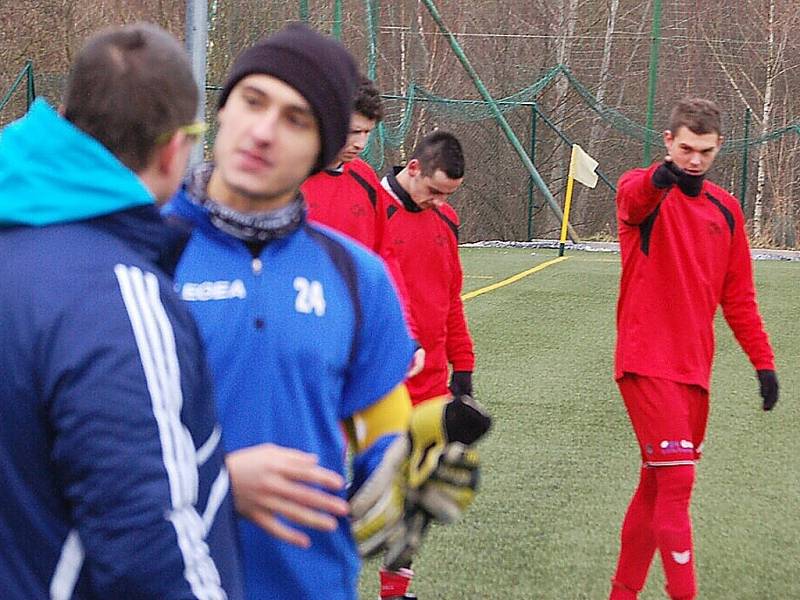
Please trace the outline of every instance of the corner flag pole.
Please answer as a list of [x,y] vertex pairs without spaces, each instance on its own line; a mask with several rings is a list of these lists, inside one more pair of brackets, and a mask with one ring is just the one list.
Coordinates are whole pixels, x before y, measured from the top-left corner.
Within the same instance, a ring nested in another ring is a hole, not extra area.
[[567,237],[567,227],[574,184],[574,166],[576,159],[576,151],[577,145],[573,144],[572,149],[566,191],[565,203],[562,222],[559,245],[559,258],[564,255],[565,244]]

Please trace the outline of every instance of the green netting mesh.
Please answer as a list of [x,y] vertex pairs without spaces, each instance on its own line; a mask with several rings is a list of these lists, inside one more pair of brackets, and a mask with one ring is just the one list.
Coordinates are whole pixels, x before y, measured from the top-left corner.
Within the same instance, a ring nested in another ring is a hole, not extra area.
[[[653,69],[658,78],[652,129],[645,128],[654,0],[639,2],[619,1],[617,15],[608,12],[617,2],[580,2],[578,14],[569,14],[570,1],[555,5],[547,0],[480,2],[435,1],[440,15],[460,44],[555,198],[563,199],[570,142],[577,142],[596,159],[610,184],[625,170],[641,164],[648,143],[656,159],[661,151],[661,134],[672,103],[686,94],[713,96],[723,109],[726,142],[712,174],[718,182],[741,197],[747,217],[755,222],[757,201],[761,203],[763,236],[777,244],[796,245],[800,202],[800,102],[800,35],[792,26],[796,4],[754,0],[745,6],[721,0],[673,0],[661,3],[660,55]],[[218,87],[236,54],[257,39],[302,16],[319,29],[339,36],[383,91],[387,116],[371,139],[366,158],[380,171],[404,161],[420,137],[434,128],[451,129],[463,142],[467,159],[467,179],[452,201],[462,216],[464,239],[553,237],[559,228],[527,172],[422,1],[418,0],[209,0],[207,114],[213,127]],[[58,103],[68,60],[77,48],[59,54],[58,40],[42,32],[19,30],[0,38],[0,54],[7,40],[18,40],[13,48],[43,48],[33,55],[37,91]],[[582,237],[616,235],[612,185],[602,185],[591,191],[579,187],[574,198],[573,223]],[[0,125],[20,115],[25,110],[25,95],[18,86],[0,113]],[[181,32],[181,4],[158,3],[172,31]],[[0,75],[0,99],[10,88],[22,65],[17,57]],[[87,9],[81,31],[89,32],[106,18]],[[119,21],[158,17],[143,5]],[[767,28],[772,8],[776,43],[771,46]],[[86,1],[76,0],[77,11]]]

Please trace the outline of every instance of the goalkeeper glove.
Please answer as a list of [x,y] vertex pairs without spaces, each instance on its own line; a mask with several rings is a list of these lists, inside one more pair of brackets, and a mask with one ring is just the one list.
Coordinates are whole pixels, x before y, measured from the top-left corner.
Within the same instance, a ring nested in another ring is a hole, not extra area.
[[353,483],[349,492],[352,531],[361,553],[367,556],[382,547],[388,538],[395,534],[397,526],[402,526],[405,494],[405,479],[403,475],[409,450],[407,431],[412,408],[407,388],[401,383],[372,405],[354,415],[346,423],[354,452],[353,463]]
[[408,486],[410,490],[417,490],[424,484],[438,466],[440,458],[448,444],[455,442],[468,446],[474,443],[488,431],[491,426],[491,416],[469,396],[463,395],[450,400],[443,396],[428,400],[416,406],[412,413],[409,428],[410,454],[408,468]]
[[458,442],[452,442],[446,446],[433,473],[418,491],[415,498],[410,496],[409,500],[436,520],[443,523],[451,523],[456,521],[473,501],[478,487],[480,477],[479,472],[480,462],[477,450]]
[[413,411],[407,434],[393,437],[385,436],[364,451],[357,454],[353,460],[355,492],[350,499],[351,528],[361,556],[367,557],[387,547],[396,547],[402,544],[407,532],[404,516],[406,511],[405,501],[409,486],[417,488],[433,473],[445,444],[445,437],[442,425],[446,401],[445,396],[423,403]]
[[405,472],[409,450],[409,441],[406,435],[398,435],[378,441],[367,451],[354,459],[354,470],[357,474],[364,469],[359,463],[373,462],[374,457],[381,454],[379,464],[371,470],[369,475],[360,486],[354,487],[355,491],[350,498],[350,515],[352,532],[360,554],[365,557],[373,554],[385,547],[389,543],[396,543],[405,533],[403,519],[405,508]]
[[[367,557],[385,548],[390,548],[388,556],[410,556],[417,549],[431,517],[447,522],[454,521],[472,501],[478,481],[478,453],[466,447],[481,437],[490,427],[492,418],[470,398],[465,396],[449,402],[443,397],[430,400],[416,407],[412,414],[408,434],[383,438],[354,458],[356,481],[363,480],[350,499],[351,527],[361,555]],[[357,476],[363,471],[371,473],[367,478]],[[376,462],[374,469],[367,467]]]
[[779,385],[775,370],[757,370],[757,376],[759,381],[760,393],[763,400],[763,411],[770,411],[778,401],[779,393]]
[[473,501],[476,493],[479,481],[479,461],[477,451],[458,442],[451,442],[441,455],[438,466],[418,491],[409,494],[406,501],[406,509],[402,527],[387,545],[384,561],[386,568],[393,571],[409,565],[420,546],[431,522],[435,520],[445,524],[455,522]]
[[408,463],[408,486],[403,527],[387,546],[385,565],[393,570],[408,564],[420,545],[431,520],[450,523],[458,519],[474,499],[479,480],[479,459],[477,451],[470,447],[491,428],[491,417],[470,396],[461,396],[449,402],[441,398],[429,400],[414,409],[409,432],[411,452]]

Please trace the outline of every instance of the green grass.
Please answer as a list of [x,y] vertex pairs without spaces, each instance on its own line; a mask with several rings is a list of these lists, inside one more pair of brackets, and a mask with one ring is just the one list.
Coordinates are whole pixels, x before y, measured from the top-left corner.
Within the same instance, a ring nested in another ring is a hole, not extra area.
[[[612,376],[615,307],[619,273],[619,255],[574,252],[567,261],[549,267],[522,280],[466,302],[478,358],[475,376],[476,396],[491,409],[496,427],[482,444],[483,486],[473,506],[459,524],[432,529],[414,565],[416,579],[412,588],[422,600],[474,598],[489,599],[606,599],[618,549],[618,529],[638,475],[638,450]],[[796,292],[800,263],[756,262],[755,270],[761,308],[776,351],[782,398],[773,413],[762,413],[753,370],[721,317],[717,324],[717,350],[711,395],[711,414],[704,458],[699,467],[693,505],[700,599],[785,600],[800,598],[800,471],[796,462],[800,452],[800,411],[797,403],[800,327]],[[483,287],[557,256],[551,249],[462,249],[466,292]],[[377,560],[365,563],[360,590],[362,599],[377,598]],[[665,598],[660,564],[656,558],[641,600]]]

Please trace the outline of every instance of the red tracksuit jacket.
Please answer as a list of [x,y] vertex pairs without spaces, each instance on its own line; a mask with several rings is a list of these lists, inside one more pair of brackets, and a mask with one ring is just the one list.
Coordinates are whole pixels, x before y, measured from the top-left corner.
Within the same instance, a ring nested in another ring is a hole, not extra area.
[[420,374],[406,381],[413,404],[448,393],[448,362],[455,371],[473,371],[475,362],[472,339],[467,324],[461,298],[463,275],[458,249],[458,217],[452,207],[446,204],[438,208],[420,210],[390,175],[381,182],[392,202],[388,210],[388,237],[399,263],[408,291],[411,312],[419,333],[419,341],[426,352],[425,365]]
[[736,199],[717,185],[705,180],[698,197],[687,196],[675,185],[667,190],[659,189],[652,184],[651,177],[658,163],[647,169],[634,169],[624,174],[619,181],[616,202],[622,260],[621,286],[617,312],[617,338],[614,377],[619,378],[627,372],[701,386],[708,390],[715,344],[713,326],[716,309],[719,305],[736,338],[756,369],[774,369],[774,357],[756,302],[749,247],[744,227],[744,218]]
[[360,158],[345,164],[341,171],[324,170],[310,177],[302,184],[301,189],[307,205],[309,219],[332,228],[356,240],[377,254],[384,260],[395,284],[412,337],[419,341],[417,330],[409,306],[408,294],[401,269],[385,234],[387,209],[392,200],[385,194],[373,169]]

